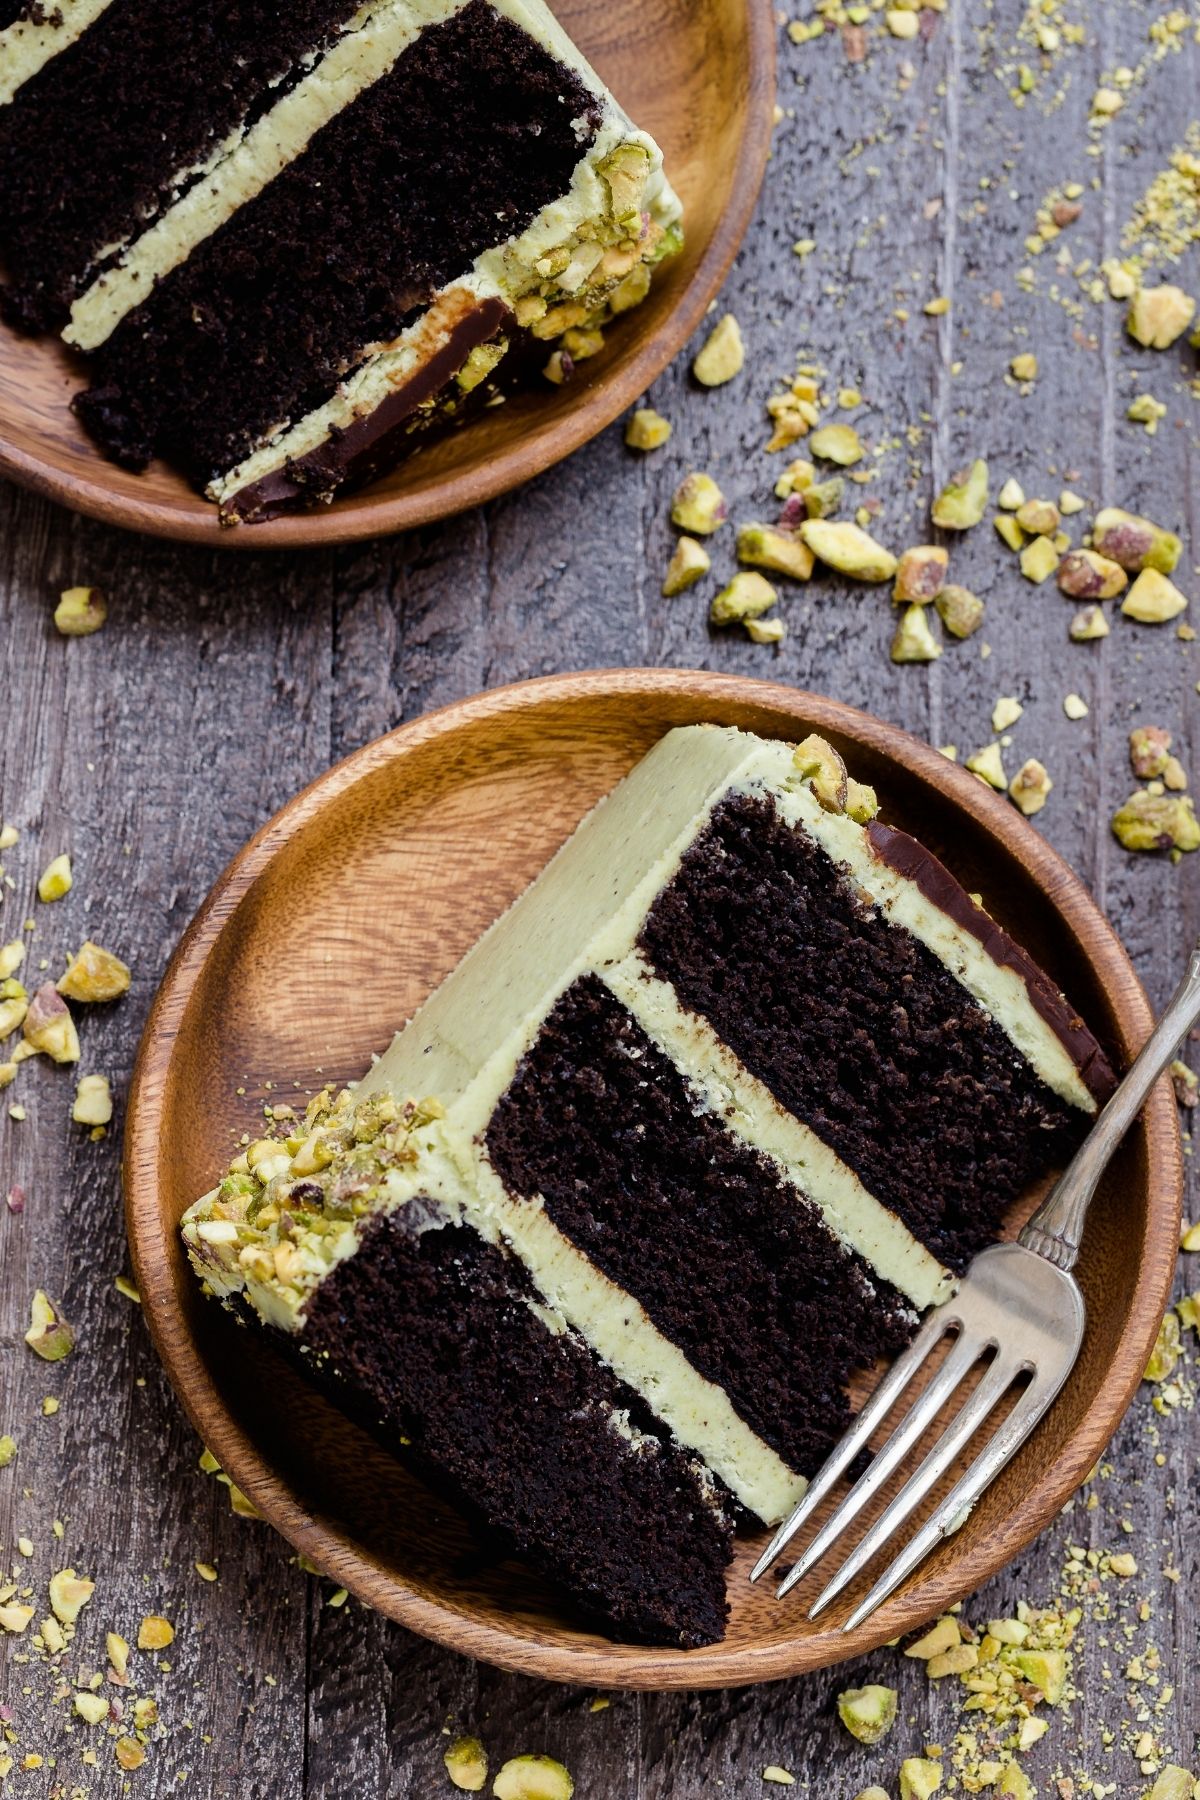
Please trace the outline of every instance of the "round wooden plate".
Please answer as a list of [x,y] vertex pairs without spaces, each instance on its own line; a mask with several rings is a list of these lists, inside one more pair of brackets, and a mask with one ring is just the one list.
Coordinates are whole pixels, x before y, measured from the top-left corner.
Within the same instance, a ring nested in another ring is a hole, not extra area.
[[56,339],[23,338],[0,325],[0,472],[87,515],[156,535],[253,550],[354,540],[422,525],[491,499],[538,474],[582,445],[637,400],[695,330],[726,274],[750,219],[765,168],[774,104],[774,20],[766,0],[556,0],[556,14],[629,112],[662,146],[668,171],[684,203],[687,240],[683,253],[659,270],[647,300],[612,328],[602,354],[580,365],[572,382],[557,388],[540,381],[439,442],[428,444],[386,478],[325,508],[257,525],[222,529],[212,506],[160,461],[138,476],[104,460],[78,425],[68,403],[87,375]]
[[1065,988],[1118,1058],[1127,1059],[1147,1034],[1152,1015],[1123,948],[1077,878],[1005,800],[908,734],[834,701],[758,681],[680,671],[619,671],[554,677],[484,694],[403,726],[325,774],[262,828],[222,876],[177,949],[148,1019],[130,1098],[125,1163],[128,1229],[147,1321],[171,1377],[202,1439],[272,1525],[365,1603],[457,1651],[541,1676],[618,1687],[722,1686],[796,1674],[858,1653],[924,1621],[996,1573],[1055,1515],[1101,1453],[1137,1386],[1165,1308],[1177,1246],[1182,1170],[1174,1101],[1164,1083],[1129,1136],[1094,1209],[1079,1270],[1090,1312],[1081,1363],[1033,1441],[911,1583],[854,1635],[804,1619],[806,1587],[783,1603],[745,1577],[762,1539],[743,1539],[729,1580],[732,1616],[724,1642],[692,1653],[617,1645],[573,1622],[553,1595],[516,1564],[480,1568],[464,1525],[203,1295],[182,1254],[176,1227],[187,1204],[212,1184],[242,1131],[256,1131],[267,1081],[277,1095],[355,1077],[497,914],[515,898],[587,811],[670,726],[712,720],[790,739],[819,729],[844,751],[853,774],[878,786],[885,819],[918,830]]

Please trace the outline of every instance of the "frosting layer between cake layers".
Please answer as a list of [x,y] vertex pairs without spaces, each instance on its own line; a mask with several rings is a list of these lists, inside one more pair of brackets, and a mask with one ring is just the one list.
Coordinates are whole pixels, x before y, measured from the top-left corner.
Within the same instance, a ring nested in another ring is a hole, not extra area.
[[[466,956],[359,1085],[286,1147],[257,1151],[253,1221],[233,1191],[205,1196],[184,1223],[189,1250],[216,1293],[237,1295],[302,1345],[327,1280],[353,1284],[363,1220],[432,1202],[520,1264],[549,1330],[582,1344],[640,1406],[647,1429],[706,1467],[739,1503],[768,1523],[785,1515],[846,1420],[849,1375],[906,1340],[920,1310],[949,1292],[955,1268],[994,1234],[1004,1208],[1071,1143],[1112,1083],[1100,1047],[1052,984],[915,840],[821,806],[791,747],[722,728],[671,731],[589,816],[531,887]],[[355,1179],[354,1119],[431,1094],[406,1143],[412,1162]],[[309,1181],[318,1229],[280,1231],[279,1220]],[[347,1215],[329,1213],[339,1183]]]

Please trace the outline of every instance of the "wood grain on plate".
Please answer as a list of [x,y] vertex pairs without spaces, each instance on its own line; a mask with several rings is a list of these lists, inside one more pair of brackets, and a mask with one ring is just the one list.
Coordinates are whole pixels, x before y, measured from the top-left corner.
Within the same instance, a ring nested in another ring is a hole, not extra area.
[[240,548],[334,543],[417,526],[481,503],[531,478],[585,443],[638,398],[692,334],[726,274],[746,228],[765,169],[774,96],[774,40],[769,5],[758,0],[561,0],[556,13],[631,115],[657,138],[685,209],[686,242],[682,253],[658,271],[647,301],[612,327],[602,354],[580,365],[572,381],[557,388],[541,381],[410,458],[387,477],[327,507],[250,527],[221,528],[215,508],[160,461],[139,476],[102,458],[68,409],[70,398],[86,381],[86,372],[56,339],[23,338],[0,324],[0,471],[79,511],[144,532]]
[[461,1522],[202,1297],[177,1241],[180,1213],[218,1174],[238,1133],[254,1129],[267,1080],[280,1092],[353,1078],[494,917],[514,899],[585,812],[672,725],[709,720],[791,738],[817,727],[844,749],[857,776],[877,784],[888,820],[918,831],[1062,984],[1120,1059],[1135,1051],[1150,1024],[1147,1003],[1123,949],[1077,878],[1013,809],[925,744],[843,704],[755,681],[682,671],[635,671],[554,677],[466,700],[400,728],[323,775],[263,828],[224,873],[179,946],[149,1017],[131,1095],[125,1161],[127,1220],[139,1286],[154,1339],[197,1429],[224,1467],[291,1542],[370,1605],[456,1650],[526,1672],[617,1687],[721,1686],[799,1673],[889,1640],[975,1588],[1033,1538],[1081,1482],[1112,1434],[1140,1378],[1168,1296],[1177,1239],[1182,1164],[1173,1101],[1165,1084],[1156,1092],[1114,1166],[1090,1225],[1079,1275],[1090,1305],[1087,1337],[1078,1369],[1036,1437],[948,1543],[877,1617],[850,1637],[801,1616],[808,1585],[782,1606],[744,1580],[759,1540],[745,1539],[729,1581],[733,1611],[725,1642],[691,1653],[616,1645],[576,1625],[527,1571],[510,1564],[480,1570]]

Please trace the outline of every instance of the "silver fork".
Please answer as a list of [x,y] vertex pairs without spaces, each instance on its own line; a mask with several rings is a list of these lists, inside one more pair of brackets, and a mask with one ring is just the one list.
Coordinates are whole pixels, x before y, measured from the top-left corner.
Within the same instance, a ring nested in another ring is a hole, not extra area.
[[985,1489],[1027,1439],[1064,1384],[1078,1356],[1085,1326],[1085,1301],[1071,1272],[1077,1260],[1086,1213],[1105,1168],[1180,1041],[1200,1017],[1200,945],[1196,946],[1183,980],[1142,1050],[1058,1183],[1015,1241],[991,1247],[974,1257],[954,1296],[931,1311],[913,1341],[884,1377],[750,1573],[755,1581],[776,1561],[888,1415],[936,1346],[949,1336],[953,1340],[941,1365],[834,1513],[810,1541],[778,1589],[781,1598],[825,1556],[908,1456],[975,1365],[986,1361],[981,1378],[903,1486],[843,1562],[808,1611],[813,1619],[869,1564],[946,1473],[1010,1388],[1027,1375],[1028,1382],[1006,1416],[933,1513],[883,1572],[841,1628],[848,1633],[867,1618],[943,1539],[958,1530]]

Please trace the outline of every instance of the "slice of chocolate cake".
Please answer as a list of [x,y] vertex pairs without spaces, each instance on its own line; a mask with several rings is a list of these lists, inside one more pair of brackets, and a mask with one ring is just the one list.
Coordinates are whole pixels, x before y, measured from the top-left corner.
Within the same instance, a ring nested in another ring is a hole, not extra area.
[[[1072,1147],[1114,1082],[1100,1046],[1050,981],[921,844],[879,822],[871,792],[857,787],[820,739],[795,748],[728,729],[674,730],[586,820],[523,897],[491,928],[352,1092],[318,1096],[295,1135],[256,1143],[184,1220],[184,1242],[209,1287],[265,1324],[342,1403],[618,1634],[689,1645],[718,1635],[731,1510],[773,1523],[791,1508],[848,1418],[850,1377],[900,1347],[972,1253],[996,1236],[1005,1208]],[[526,1487],[509,1421],[526,1403],[553,1455]],[[512,1358],[497,1350],[520,1314]]]
[[55,328],[92,363],[92,380],[75,409],[104,452],[133,469],[160,455],[179,465],[233,523],[324,500],[390,466],[423,428],[451,421],[498,393],[521,366],[594,350],[598,329],[646,295],[651,267],[679,244],[679,211],[653,140],[633,126],[540,0],[302,0],[282,12],[243,0],[198,9],[181,0],[75,0],[56,25],[24,15],[0,31],[0,253],[9,277],[3,309],[24,330]]

